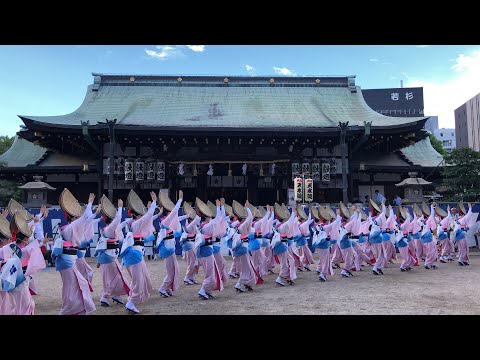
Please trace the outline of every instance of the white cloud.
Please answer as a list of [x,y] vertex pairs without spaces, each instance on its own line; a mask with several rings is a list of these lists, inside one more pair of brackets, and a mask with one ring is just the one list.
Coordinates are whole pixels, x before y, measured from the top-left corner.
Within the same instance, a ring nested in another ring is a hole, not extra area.
[[244,67],[244,68],[247,72],[249,75],[254,76],[255,76],[256,72],[256,68],[253,67],[253,66],[246,64]]
[[448,74],[454,76],[447,79],[434,81],[430,80],[424,80],[420,78],[412,79],[408,79],[407,87],[423,87],[424,95],[425,115],[439,116],[440,127],[455,128],[454,114],[454,110],[479,93],[480,93],[480,84],[475,80],[480,79],[480,48],[468,54],[459,54],[451,68],[451,73]]
[[276,74],[288,76],[296,76],[296,73],[293,71],[287,68],[285,68],[273,67],[273,71],[274,70]]
[[205,51],[205,47],[207,46],[203,45],[186,45],[189,49],[195,52],[201,52]]
[[425,48],[431,46],[429,45],[418,45],[415,47],[420,48]]
[[377,62],[380,60],[376,58],[370,58],[369,61],[372,62]]
[[159,45],[155,47],[160,51],[148,50],[150,49],[145,49],[146,54],[153,58],[159,59],[162,60],[166,60],[167,58],[176,57],[183,55],[182,50],[177,47],[169,45]]
[[387,65],[394,64],[392,62],[382,62],[381,64]]

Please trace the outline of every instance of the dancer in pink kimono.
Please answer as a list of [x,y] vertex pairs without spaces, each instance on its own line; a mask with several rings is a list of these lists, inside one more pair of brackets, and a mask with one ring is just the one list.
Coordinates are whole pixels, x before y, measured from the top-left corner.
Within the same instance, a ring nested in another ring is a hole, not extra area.
[[[394,260],[396,260],[396,253],[394,244],[395,242],[395,230],[397,225],[396,222],[396,217],[391,205],[389,207],[389,216],[386,220],[382,229],[386,232],[382,234],[383,240],[382,245],[384,249],[384,254],[386,263],[394,263]],[[382,203],[382,209],[384,206]]]
[[212,293],[213,290],[221,291],[224,289],[223,282],[216,263],[213,256],[213,244],[211,235],[202,234],[199,228],[197,226],[196,233],[196,238],[194,246],[198,260],[205,272],[205,277],[202,283],[202,286],[198,293],[198,294],[201,299],[208,300],[214,297]]
[[280,265],[280,273],[275,282],[280,286],[284,286],[282,279],[285,279],[289,285],[294,285],[297,277],[294,257],[289,250],[291,243],[293,243],[292,234],[293,225],[295,220],[295,214],[293,210],[289,218],[284,220],[284,222],[278,226],[278,235],[272,239],[271,247],[275,256],[276,256]]
[[254,238],[248,241],[248,250],[255,270],[262,278],[268,274],[267,258],[263,250],[264,248],[264,241],[262,229],[266,227],[270,214],[268,210],[264,217],[253,224]]
[[433,235],[433,230],[437,228],[437,223],[435,217],[435,210],[436,204],[432,204],[430,211],[430,216],[424,224],[421,234],[421,238],[424,248],[426,252],[425,264],[424,265],[425,269],[434,269],[438,268],[436,264],[438,253],[436,245],[436,239]]
[[315,263],[312,253],[308,246],[308,240],[310,237],[310,226],[314,221],[311,216],[311,212],[310,211],[307,220],[303,221],[297,221],[294,227],[294,240],[296,237],[296,245],[299,250],[301,254],[300,258],[301,264],[300,269],[302,270],[311,271],[309,267]]
[[426,254],[426,250],[421,240],[421,233],[420,233],[422,225],[422,222],[424,219],[423,213],[421,216],[417,217],[417,215],[414,211],[414,217],[412,223],[412,235],[415,247],[415,253],[417,261],[417,265],[419,260],[425,261]]
[[185,284],[190,285],[199,284],[195,279],[195,275],[198,274],[199,268],[199,263],[194,248],[196,229],[200,224],[200,216],[196,215],[195,219],[191,222],[186,224],[185,228],[186,232],[183,233],[180,241],[182,246],[182,255],[185,260],[186,264],[186,274],[183,280]]
[[[6,218],[8,215],[8,210],[4,209],[0,215],[0,273],[7,260],[10,258],[12,250],[10,249],[8,245],[12,240],[12,235],[10,229],[10,223]],[[14,307],[12,302],[12,298],[11,293],[3,290],[0,283],[0,315],[9,315]]]
[[478,213],[473,214],[472,209],[471,203],[468,203],[468,212],[463,217],[459,217],[456,221],[454,229],[454,236],[458,249],[458,262],[460,266],[469,266],[469,249],[465,235],[469,228],[473,226],[477,219]]
[[274,274],[275,264],[275,259],[271,248],[270,247],[270,242],[273,236],[273,228],[274,216],[275,216],[273,207],[267,206],[267,220],[261,223],[261,227],[262,235],[261,246],[265,256],[266,260],[266,267],[268,274]]
[[85,209],[86,214],[88,217],[85,223],[85,227],[84,238],[80,244],[78,248],[77,254],[77,258],[75,262],[75,266],[77,269],[89,283],[90,291],[93,292],[92,282],[94,273],[94,271],[86,261],[85,256],[87,248],[93,241],[95,227],[98,227],[98,224],[102,217],[96,218],[96,216],[100,214],[101,210],[101,205],[98,205],[95,213],[92,212],[92,209]]
[[228,281],[227,265],[223,255],[221,252],[221,243],[222,239],[226,234],[228,225],[227,222],[227,218],[224,207],[225,201],[222,197],[220,200],[216,200],[217,211],[216,216],[214,220],[215,224],[214,230],[212,233],[213,256],[219,270],[222,281],[225,285]]
[[[104,213],[103,217],[106,225],[100,232],[100,236],[97,245],[95,255],[97,258],[97,267],[99,267],[102,275],[102,282],[103,286],[102,297],[100,298],[101,306],[110,307],[110,299],[117,304],[124,305],[124,301],[121,298],[122,295],[128,295],[130,291],[130,287],[127,282],[125,274],[123,272],[117,259],[119,252],[119,234],[122,233],[121,224],[123,201],[119,199],[116,214]],[[102,203],[108,200],[105,196]],[[116,217],[112,218],[113,214]]]
[[454,261],[455,250],[451,238],[453,228],[450,226],[454,225],[453,219],[449,205],[447,208],[447,216],[439,222],[439,226],[437,232],[437,236],[441,244],[441,256],[439,260],[440,262],[445,263],[448,261]]
[[[261,276],[256,270],[251,258],[248,253],[249,247],[249,242],[253,240],[255,236],[252,227],[253,215],[248,207],[248,200],[245,205],[245,209],[247,213],[247,216],[237,229],[240,236],[233,236],[232,248],[233,254],[237,259],[240,271],[240,276],[238,281],[235,286],[236,292],[244,292],[241,286],[242,285],[249,291],[253,291],[253,285],[263,283],[263,280]],[[258,249],[255,251],[260,251],[260,246],[258,240],[257,241]]]
[[359,231],[358,243],[363,253],[369,258],[369,262],[365,261],[368,265],[373,265],[376,261],[376,259],[371,248],[370,244],[368,240],[369,234],[369,228],[373,222],[372,217],[372,212],[370,212],[368,217],[366,221],[361,221]]
[[[319,254],[319,258],[317,267],[316,271],[319,275],[319,280],[323,282],[327,281],[326,275],[334,275],[332,264],[330,258],[330,239],[324,227],[329,224],[322,225],[323,224],[318,224],[312,240],[312,246]],[[329,227],[326,228],[329,229]]]
[[123,266],[125,266],[131,278],[130,293],[125,308],[132,314],[136,314],[140,313],[136,306],[148,300],[152,290],[152,286],[149,273],[144,260],[144,243],[143,239],[151,235],[151,229],[157,198],[155,192],[150,192],[152,202],[146,213],[144,213],[143,204],[129,204],[134,220],[130,220],[128,224],[131,230],[126,238],[123,242],[121,251],[119,256],[123,261]]
[[165,298],[171,297],[176,290],[180,287],[180,275],[179,268],[175,252],[175,238],[182,236],[182,230],[178,214],[178,212],[183,201],[183,193],[181,189],[179,192],[179,198],[172,211],[161,221],[161,229],[158,234],[157,243],[157,250],[158,254],[165,262],[166,275],[158,291],[161,296]]
[[[55,241],[52,256],[55,260],[56,270],[60,272],[63,284],[62,291],[62,306],[60,310],[60,315],[83,315],[91,313],[96,310],[91,294],[88,282],[74,265],[77,258],[78,247],[79,247],[84,238],[85,224],[89,214],[86,210],[80,217],[76,218],[75,214],[69,213],[60,201],[62,208],[66,214],[67,224],[61,228],[60,234]],[[95,196],[92,192],[88,199],[87,209],[91,209]],[[69,190],[65,189],[64,192]]]
[[[371,265],[371,257],[364,252],[363,247],[359,245],[360,238],[362,234],[362,223],[360,210],[353,206],[352,208],[356,211],[357,215],[355,220],[350,229],[351,235],[352,248],[354,252],[354,268],[349,270],[362,271],[361,265],[362,267],[364,262],[368,265]],[[363,236],[361,240],[364,240]]]

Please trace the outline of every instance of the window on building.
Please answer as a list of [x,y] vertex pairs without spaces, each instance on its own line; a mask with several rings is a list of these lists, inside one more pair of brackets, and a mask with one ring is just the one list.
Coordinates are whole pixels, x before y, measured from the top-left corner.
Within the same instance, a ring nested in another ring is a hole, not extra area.
[[440,136],[443,137],[443,133],[440,133]]
[[451,136],[455,136],[455,133],[451,133]]
[[452,145],[452,141],[450,140],[445,140],[442,142],[444,147],[445,146],[451,147]]

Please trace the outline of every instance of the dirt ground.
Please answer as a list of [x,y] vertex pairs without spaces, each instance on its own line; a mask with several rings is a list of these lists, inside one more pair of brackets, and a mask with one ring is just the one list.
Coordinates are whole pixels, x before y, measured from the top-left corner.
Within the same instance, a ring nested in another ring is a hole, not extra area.
[[[182,276],[182,285],[172,298],[163,298],[157,293],[165,274],[163,260],[146,260],[154,289],[148,301],[137,306],[142,315],[163,314],[331,314],[480,314],[480,253],[471,251],[471,262],[469,267],[460,267],[457,262],[444,264],[438,263],[439,269],[427,270],[420,266],[409,272],[399,271],[400,258],[385,269],[383,277],[372,275],[371,267],[364,267],[362,272],[354,272],[354,278],[342,278],[339,270],[335,270],[335,276],[329,278],[328,282],[320,282],[315,271],[307,272],[297,272],[298,278],[293,286],[278,287],[275,283],[276,275],[268,275],[262,285],[257,285],[252,292],[236,293],[233,287],[237,280],[230,279],[222,292],[213,292],[215,298],[207,301],[200,299],[197,294],[201,285],[184,285],[185,263],[181,257],[177,256]],[[35,315],[57,315],[61,306],[61,289],[62,285],[60,275],[53,267],[35,273],[38,295],[33,297],[36,304]],[[100,270],[96,270],[93,281],[93,299],[98,309],[91,315],[123,315],[128,314],[122,305],[113,305],[107,308],[101,307],[99,302],[102,287]],[[201,283],[204,274],[201,267],[196,279]],[[88,263],[95,269],[95,258],[87,258]],[[228,270],[231,264],[231,257],[226,257]]]

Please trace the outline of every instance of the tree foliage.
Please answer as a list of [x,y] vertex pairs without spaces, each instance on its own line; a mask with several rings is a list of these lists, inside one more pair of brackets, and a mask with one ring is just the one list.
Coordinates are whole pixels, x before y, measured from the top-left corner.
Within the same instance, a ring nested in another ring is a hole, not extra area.
[[10,198],[14,198],[16,200],[20,202],[22,202],[22,190],[17,187],[21,185],[20,184],[14,181],[4,179],[0,179],[0,205],[1,207],[5,207],[8,203],[10,200]]
[[458,148],[452,150],[451,154],[445,156],[446,164],[444,168],[445,185],[452,189],[458,197],[462,196],[466,200],[471,200],[475,201],[479,196],[473,194],[480,194],[480,153],[470,148]]
[[443,146],[442,142],[437,139],[433,134],[431,134],[429,135],[432,146],[436,151],[444,157],[446,157],[448,154],[444,147]]
[[0,155],[7,151],[12,145],[14,141],[15,136],[10,137],[7,135],[3,135],[1,136],[0,137]]

